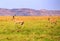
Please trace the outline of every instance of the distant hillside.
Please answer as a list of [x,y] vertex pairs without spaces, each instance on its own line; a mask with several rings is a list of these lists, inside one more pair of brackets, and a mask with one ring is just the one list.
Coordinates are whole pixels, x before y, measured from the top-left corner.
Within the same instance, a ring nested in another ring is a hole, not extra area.
[[45,9],[37,10],[25,8],[17,9],[6,9],[0,8],[0,16],[60,16],[60,10],[47,10]]

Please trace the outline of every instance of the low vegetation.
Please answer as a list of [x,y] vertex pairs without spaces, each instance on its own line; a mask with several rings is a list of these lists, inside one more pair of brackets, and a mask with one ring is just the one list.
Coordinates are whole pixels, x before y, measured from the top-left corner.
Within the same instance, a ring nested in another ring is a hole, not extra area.
[[0,16],[0,41],[60,41],[60,18],[58,17],[30,17],[26,16],[28,17],[22,17],[24,16],[20,17],[16,16],[16,18],[15,19],[20,21],[24,21],[24,24],[22,25],[19,23],[15,23],[15,21],[11,19],[13,18],[11,17],[7,17],[1,18]]

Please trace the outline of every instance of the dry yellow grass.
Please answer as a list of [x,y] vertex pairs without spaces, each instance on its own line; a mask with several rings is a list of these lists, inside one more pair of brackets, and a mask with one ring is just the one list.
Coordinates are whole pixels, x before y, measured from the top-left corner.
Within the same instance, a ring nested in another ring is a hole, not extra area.
[[[54,21],[55,20],[60,19],[60,16],[15,16],[15,20],[21,20],[25,21],[30,20],[48,20],[48,18],[49,18]],[[9,21],[9,20],[13,20],[13,17],[11,16],[0,16],[0,21],[4,20]]]

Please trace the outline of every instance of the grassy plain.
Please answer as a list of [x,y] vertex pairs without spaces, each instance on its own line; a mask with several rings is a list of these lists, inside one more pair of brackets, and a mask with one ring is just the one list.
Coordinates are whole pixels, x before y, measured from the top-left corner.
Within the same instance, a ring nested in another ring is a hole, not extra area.
[[[15,16],[13,20],[13,17],[11,16],[0,16],[0,41],[60,41],[60,17],[58,16]],[[24,21],[24,24],[22,25],[18,24],[20,23],[16,24],[14,20],[18,21]]]

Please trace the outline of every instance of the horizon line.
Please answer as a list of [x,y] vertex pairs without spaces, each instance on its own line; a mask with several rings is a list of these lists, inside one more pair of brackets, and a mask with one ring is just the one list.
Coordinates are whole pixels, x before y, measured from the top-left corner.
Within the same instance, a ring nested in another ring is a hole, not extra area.
[[39,10],[60,10],[60,9],[45,9],[43,8],[39,9],[27,8],[0,8],[1,9],[28,9]]

